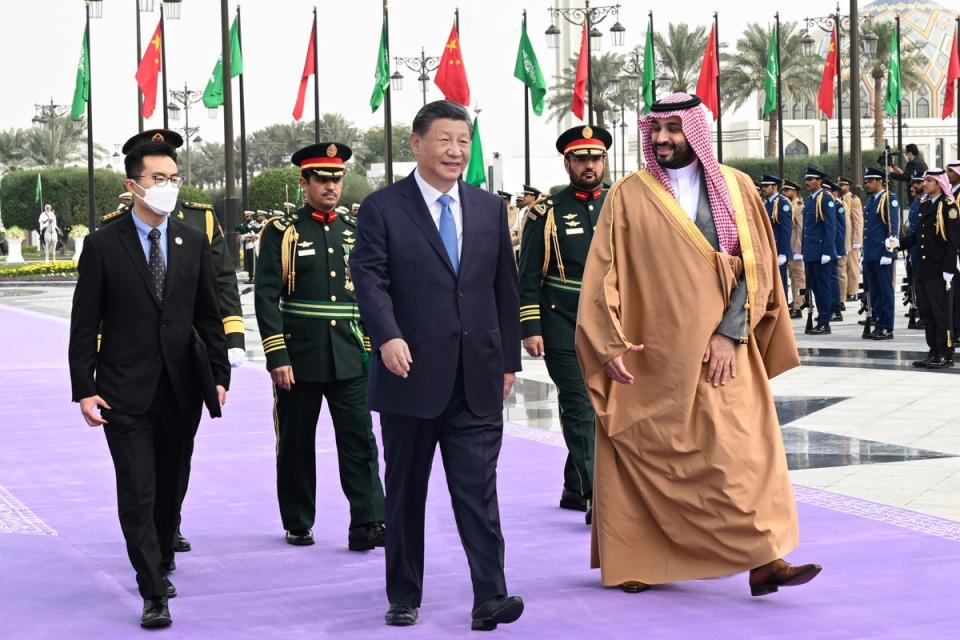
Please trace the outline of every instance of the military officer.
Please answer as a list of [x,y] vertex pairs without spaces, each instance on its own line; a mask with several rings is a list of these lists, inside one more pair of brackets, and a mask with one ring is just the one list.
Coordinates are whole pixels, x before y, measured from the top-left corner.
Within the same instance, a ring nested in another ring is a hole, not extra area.
[[[239,367],[246,359],[243,317],[235,268],[224,238],[223,231],[211,205],[179,201],[170,216],[190,226],[205,232],[209,243],[216,273],[219,306],[227,341],[229,361],[232,367]],[[167,142],[176,150],[183,144],[182,136],[174,131],[162,129],[153,129],[136,134],[126,141],[121,150],[125,154],[137,145],[149,141]],[[132,195],[129,206],[123,206],[101,218],[100,225],[109,224],[129,214],[132,204]],[[174,542],[174,551],[186,552],[191,550],[191,543],[180,533],[179,526]],[[194,426],[194,431],[198,430],[201,414],[197,414],[198,422]],[[185,496],[186,488],[185,484],[181,504]],[[171,572],[175,567],[175,562],[170,567]],[[124,196],[129,194],[121,194],[121,203]]]
[[863,241],[863,209],[861,200],[852,190],[852,183],[848,178],[840,177],[838,183],[841,189],[843,204],[847,213],[846,254],[846,286],[845,291],[841,290],[841,297],[848,302],[856,301],[858,296],[861,275],[860,260]]
[[832,288],[831,299],[831,322],[838,322],[843,320],[842,313],[845,309],[843,292],[846,286],[846,242],[847,214],[841,198],[841,190],[838,184],[826,178],[824,182],[836,204],[837,232],[835,238],[835,242],[837,259],[828,263],[831,275],[830,279]]
[[866,168],[863,185],[870,196],[864,208],[864,232],[863,265],[864,277],[869,293],[876,329],[873,334],[862,336],[867,339],[886,340],[893,338],[894,307],[893,272],[893,262],[896,258],[897,237],[899,233],[900,212],[897,197],[886,189],[886,176],[883,170],[876,168]]
[[253,283],[255,245],[258,234],[258,229],[254,217],[254,211],[247,209],[244,213],[244,220],[237,226],[236,231],[242,243],[244,269],[247,273],[247,284]]
[[511,236],[513,243],[515,253],[519,256],[520,244],[527,214],[536,203],[541,196],[541,192],[535,188],[525,184],[522,191],[517,198],[517,206],[519,210],[516,219],[510,227]]
[[579,126],[566,131],[557,139],[556,148],[563,156],[570,184],[537,204],[526,213],[519,263],[520,293],[520,315],[524,349],[533,357],[544,356],[549,376],[557,386],[561,426],[569,454],[565,466],[560,508],[585,511],[590,522],[589,504],[592,497],[594,446],[594,413],[585,388],[574,346],[576,317],[583,271],[593,233],[606,193],[600,188],[612,135],[601,127]]
[[378,453],[366,393],[370,345],[360,323],[348,261],[356,236],[356,218],[335,210],[341,196],[345,162],[353,155],[349,147],[341,143],[329,142],[303,147],[292,156],[292,163],[301,169],[300,185],[305,197],[305,205],[289,215],[271,218],[261,233],[259,262],[256,276],[255,307],[268,369],[274,384],[277,443],[277,484],[280,512],[289,545],[313,545],[316,493],[316,429],[324,397],[328,403],[336,440],[341,485],[350,507],[349,550],[363,551],[384,545],[384,494],[378,471]]
[[[910,190],[910,207],[907,219],[900,231],[901,237],[913,235],[919,224],[920,205],[926,198],[923,187],[924,181],[924,173],[915,170],[911,177]],[[912,314],[908,329],[925,329],[922,314],[919,310],[917,291],[918,287],[917,276],[917,267],[918,247],[915,243],[906,250],[908,267],[909,285],[911,289],[911,311],[916,310],[916,319]]]
[[831,334],[830,322],[832,307],[832,287],[829,263],[836,260],[836,241],[837,227],[836,204],[829,192],[824,187],[825,174],[814,167],[807,167],[804,178],[804,184],[810,193],[804,200],[802,250],[808,294],[813,293],[813,300],[818,312],[816,325],[810,332],[816,335]]
[[957,259],[960,246],[960,214],[944,169],[931,168],[926,172],[923,184],[925,197],[920,204],[918,224],[903,239],[901,246],[906,249],[919,248],[916,279],[918,302],[924,319],[926,336],[929,352],[926,358],[913,362],[914,367],[938,369],[953,367],[954,338],[949,311],[955,295],[952,290],[957,272]]
[[777,259],[786,298],[789,294],[787,271],[787,262],[791,252],[792,218],[792,206],[788,198],[780,193],[782,180],[779,176],[763,174],[759,181],[765,208],[770,219],[774,234],[777,253]]
[[797,319],[802,317],[801,307],[803,303],[803,297],[800,292],[806,285],[802,252],[803,206],[798,196],[800,186],[789,180],[784,180],[781,192],[791,204],[792,226],[791,241],[788,267],[792,298],[790,309],[790,318]]

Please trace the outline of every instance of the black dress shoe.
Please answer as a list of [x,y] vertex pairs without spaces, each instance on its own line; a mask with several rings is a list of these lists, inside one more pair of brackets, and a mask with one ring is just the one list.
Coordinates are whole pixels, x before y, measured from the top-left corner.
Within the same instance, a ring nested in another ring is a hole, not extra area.
[[163,572],[168,574],[174,572],[176,569],[176,564],[175,559],[171,559],[168,565],[167,565],[163,568]]
[[286,532],[286,543],[297,546],[306,546],[315,544],[311,529],[299,529],[297,530],[291,530]]
[[843,321],[843,317],[841,313],[839,312],[835,312],[831,314],[830,321],[833,322],[839,322]]
[[936,353],[930,353],[927,357],[921,360],[913,361],[912,364],[913,367],[921,368],[925,368],[928,364],[936,358]]
[[814,328],[811,332],[812,335],[828,335],[832,333],[831,329],[829,325],[822,325]]
[[793,319],[798,319],[802,318],[802,312],[798,309],[791,309],[789,313],[790,318]]
[[155,597],[157,598],[145,599],[141,621],[141,627],[148,628],[156,628],[167,627],[173,622],[168,607],[166,597]]
[[167,598],[173,598],[177,596],[177,591],[174,585],[166,575],[162,579],[165,587],[166,593]]
[[179,529],[178,529],[174,539],[173,547],[174,551],[179,552],[187,552],[191,551],[191,545],[188,539],[183,536]]
[[378,546],[382,548],[385,544],[385,525],[381,522],[365,524],[357,527],[350,528],[348,532],[348,548],[352,551],[364,551],[371,550]]
[[936,369],[953,368],[953,359],[949,358],[939,355],[938,355],[926,365],[926,368],[931,369]]
[[845,312],[847,310],[844,302],[841,302],[840,305],[840,310],[841,312]]
[[471,629],[489,631],[496,629],[498,624],[505,624],[514,622],[522,615],[524,608],[523,600],[517,596],[498,596],[483,603],[472,612],[472,622]]
[[885,329],[880,330],[876,331],[872,338],[875,340],[890,340],[894,338],[894,335],[892,331]]
[[409,605],[395,604],[391,604],[385,616],[385,621],[387,625],[394,626],[410,626],[415,625],[418,619],[418,609]]
[[915,325],[913,329],[921,330],[925,330],[925,322],[922,320],[918,320]]
[[574,510],[585,512],[588,506],[586,498],[577,493],[563,489],[559,507],[563,509]]

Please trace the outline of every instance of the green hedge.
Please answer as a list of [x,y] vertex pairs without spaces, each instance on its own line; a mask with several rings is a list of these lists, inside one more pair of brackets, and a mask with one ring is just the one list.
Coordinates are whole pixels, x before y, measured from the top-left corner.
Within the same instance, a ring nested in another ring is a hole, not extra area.
[[[827,153],[816,156],[789,156],[784,158],[784,174],[781,178],[792,180],[802,187],[806,167],[813,166],[823,171],[830,176],[836,177],[838,165],[838,153]],[[740,170],[757,180],[763,174],[777,175],[779,170],[777,157],[757,158],[733,159],[725,160],[725,164]],[[862,167],[879,167],[877,160],[882,151],[878,150],[868,150],[862,152]],[[862,176],[857,180],[851,173],[851,157],[849,153],[845,153],[843,175],[857,183],[862,183]]]
[[[44,204],[35,202],[35,191],[38,172],[42,177],[43,201],[52,205],[57,214],[58,222],[61,226],[69,227],[77,223],[88,223],[87,171],[85,167],[14,171],[4,176],[0,189],[0,205],[2,209],[4,226],[20,226],[28,230],[36,230],[39,216]],[[110,170],[96,169],[94,175],[97,216],[116,209],[118,194],[124,191],[122,174]]]

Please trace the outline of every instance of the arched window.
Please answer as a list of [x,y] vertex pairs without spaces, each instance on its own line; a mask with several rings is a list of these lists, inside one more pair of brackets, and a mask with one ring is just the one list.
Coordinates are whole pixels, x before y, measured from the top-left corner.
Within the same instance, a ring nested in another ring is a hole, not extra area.
[[920,118],[928,118],[931,116],[930,111],[930,92],[926,86],[921,86],[916,93],[917,97],[916,104],[915,117]]
[[815,110],[812,103],[808,101],[805,104],[804,115],[804,119],[816,119],[817,115],[816,116]]
[[797,120],[801,118],[801,105],[799,101],[798,102],[794,102],[792,110],[792,119]]
[[795,139],[786,146],[784,153],[787,156],[805,156],[809,155],[809,149],[804,143],[797,139]]
[[904,96],[904,97],[901,103],[901,108],[902,116],[904,119],[912,117],[912,104],[911,99],[912,95]]

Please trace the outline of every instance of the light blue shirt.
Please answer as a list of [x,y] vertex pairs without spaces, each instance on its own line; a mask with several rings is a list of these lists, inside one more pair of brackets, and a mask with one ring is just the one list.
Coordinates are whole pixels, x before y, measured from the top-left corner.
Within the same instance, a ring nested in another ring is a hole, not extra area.
[[[414,172],[414,177],[426,205],[435,225],[439,232],[442,207],[439,198],[444,194],[423,179],[417,167]],[[449,205],[457,230],[458,253],[462,253],[462,239],[463,227],[459,193],[459,185],[455,184],[446,194],[452,199]]]
[[[149,261],[151,242],[148,235],[153,228],[144,222],[136,215],[132,214],[132,218],[135,225],[142,248],[148,265]],[[161,233],[159,241],[164,268],[166,269],[167,265],[167,231],[168,219],[165,217],[163,221],[157,228]]]

